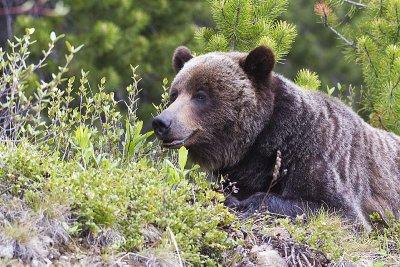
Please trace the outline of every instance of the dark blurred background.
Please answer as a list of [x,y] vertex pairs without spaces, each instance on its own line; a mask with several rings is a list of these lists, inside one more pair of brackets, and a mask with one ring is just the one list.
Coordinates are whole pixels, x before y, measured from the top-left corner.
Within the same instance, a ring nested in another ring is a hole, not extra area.
[[[47,48],[50,32],[54,31],[58,34],[65,33],[68,41],[74,45],[85,44],[84,48],[76,56],[70,69],[70,74],[79,76],[81,68],[89,72],[93,89],[102,77],[107,77],[109,89],[116,92],[117,98],[124,98],[124,88],[130,81],[131,74],[129,65],[139,65],[139,73],[142,77],[140,99],[139,117],[147,123],[154,109],[151,103],[158,103],[160,99],[162,81],[165,76],[170,81],[173,77],[171,58],[174,48],[179,45],[185,45],[196,51],[194,35],[197,26],[212,26],[212,19],[207,1],[182,0],[82,0],[48,1],[0,0],[0,46],[6,47],[7,39],[15,35],[22,35],[25,28],[35,28],[34,38],[37,42],[32,52],[32,59],[40,57],[42,49]],[[279,65],[276,70],[292,80],[300,69],[307,68],[318,73],[323,87],[336,85],[337,83],[357,85],[361,84],[361,74],[358,66],[345,60],[341,52],[341,42],[319,22],[318,16],[314,15],[314,1],[304,0],[290,1],[288,12],[281,18],[296,25],[298,33],[292,49],[284,63]],[[65,46],[61,41],[52,56],[50,65],[46,73],[39,73],[37,79],[44,79],[64,60]]]

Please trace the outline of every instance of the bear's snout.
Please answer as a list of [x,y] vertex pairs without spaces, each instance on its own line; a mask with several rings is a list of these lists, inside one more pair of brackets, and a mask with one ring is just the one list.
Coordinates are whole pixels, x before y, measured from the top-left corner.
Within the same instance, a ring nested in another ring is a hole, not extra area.
[[161,140],[164,147],[171,148],[178,148],[182,146],[187,144],[196,131],[187,124],[185,120],[182,120],[183,111],[178,113],[173,110],[170,110],[171,106],[170,107],[154,118],[152,124],[156,137]]
[[171,127],[172,121],[172,120],[169,116],[165,116],[162,114],[160,114],[153,119],[152,125],[155,133],[160,139],[165,140],[168,136]]

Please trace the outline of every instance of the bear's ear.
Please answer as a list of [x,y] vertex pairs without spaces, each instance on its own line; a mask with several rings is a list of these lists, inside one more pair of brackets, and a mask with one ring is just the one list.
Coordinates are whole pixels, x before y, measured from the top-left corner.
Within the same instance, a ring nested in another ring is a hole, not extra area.
[[172,62],[173,62],[173,67],[177,74],[180,70],[181,70],[186,62],[193,58],[193,56],[188,48],[184,46],[180,46],[175,49]]
[[275,64],[275,57],[271,49],[264,46],[259,46],[250,52],[246,57],[241,63],[242,68],[248,75],[252,77],[258,82],[262,82],[268,80]]

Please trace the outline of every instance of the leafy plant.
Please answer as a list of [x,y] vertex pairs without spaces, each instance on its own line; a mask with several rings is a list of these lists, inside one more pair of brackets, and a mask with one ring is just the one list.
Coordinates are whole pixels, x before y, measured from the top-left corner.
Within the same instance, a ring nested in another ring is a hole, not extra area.
[[[150,252],[153,257],[163,250],[178,256],[182,262],[198,265],[215,265],[221,261],[223,252],[235,243],[223,229],[233,221],[234,217],[223,205],[224,196],[213,190],[212,185],[206,181],[205,174],[198,171],[198,166],[186,167],[188,152],[184,147],[169,159],[163,157],[148,139],[153,132],[143,133],[143,123],[137,119],[136,108],[139,78],[135,73],[136,67],[131,67],[133,84],[126,89],[130,103],[122,103],[127,106],[129,117],[124,119],[118,110],[118,104],[113,93],[107,93],[105,79],[101,79],[96,93],[92,93],[87,72],[82,70],[78,88],[74,89],[75,77],[63,78],[67,70],[63,67],[49,82],[29,83],[29,77],[14,69],[16,63],[22,70],[27,63],[29,52],[25,52],[4,53],[1,61],[9,73],[0,80],[1,86],[13,94],[13,83],[23,84],[23,93],[3,99],[4,108],[24,102],[26,107],[33,107],[26,113],[17,113],[13,107],[8,115],[10,122],[15,122],[18,116],[21,127],[15,127],[11,133],[7,127],[3,128],[3,138],[0,144],[0,187],[3,198],[21,203],[17,208],[0,202],[0,212],[10,213],[5,222],[0,222],[0,234],[6,233],[7,239],[0,245],[19,244],[16,248],[29,244],[35,245],[25,246],[20,259],[34,258],[44,264],[50,252],[46,242],[50,240],[60,246],[76,238],[81,245],[90,244],[111,255],[132,251],[145,258]],[[14,47],[27,47],[33,43],[30,39],[33,30],[29,30],[24,38],[17,38]],[[24,236],[15,234],[20,224],[30,224],[24,231]],[[68,43],[72,55],[79,49]],[[17,220],[18,214],[29,214],[29,216]],[[25,67],[30,74],[34,74],[35,68]],[[11,257],[18,254],[13,245]],[[61,89],[61,83],[66,83],[65,91]],[[50,40],[58,39],[52,33]],[[36,233],[43,233],[42,240]],[[163,262],[162,256],[156,260]],[[27,98],[28,91],[32,96]],[[29,229],[39,229],[34,232]],[[45,64],[45,57],[41,64]]]

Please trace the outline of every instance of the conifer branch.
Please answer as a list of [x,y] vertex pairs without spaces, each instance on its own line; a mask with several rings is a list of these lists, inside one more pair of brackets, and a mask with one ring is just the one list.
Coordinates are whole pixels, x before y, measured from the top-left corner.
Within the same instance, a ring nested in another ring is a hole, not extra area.
[[374,64],[373,64],[369,51],[365,45],[364,43],[363,47],[365,51],[369,62],[374,72],[375,77],[379,77],[379,76]]
[[240,6],[237,6],[236,9],[236,17],[235,21],[234,26],[232,37],[230,44],[230,47],[231,51],[234,51],[236,47],[236,41],[237,37],[236,35],[237,27],[239,23],[240,11]]
[[399,42],[398,41],[398,40],[400,33],[400,26],[399,17],[398,10],[398,6],[395,6],[396,21],[397,25],[396,35],[395,39],[395,43]]

